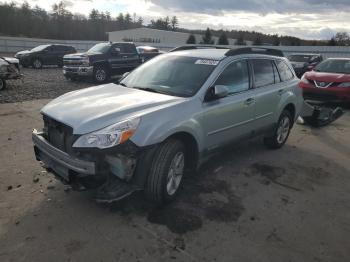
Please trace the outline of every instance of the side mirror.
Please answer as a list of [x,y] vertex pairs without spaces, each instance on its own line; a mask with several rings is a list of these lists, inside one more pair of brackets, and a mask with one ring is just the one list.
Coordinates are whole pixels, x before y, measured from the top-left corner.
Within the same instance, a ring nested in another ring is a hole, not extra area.
[[228,96],[229,92],[229,88],[228,90],[227,86],[221,85],[217,85],[213,87],[212,87],[209,89],[205,98],[205,100],[210,101],[222,98]]
[[221,98],[225,97],[229,94],[229,90],[228,90],[227,86],[221,85],[216,85],[214,88],[214,94],[216,98]]

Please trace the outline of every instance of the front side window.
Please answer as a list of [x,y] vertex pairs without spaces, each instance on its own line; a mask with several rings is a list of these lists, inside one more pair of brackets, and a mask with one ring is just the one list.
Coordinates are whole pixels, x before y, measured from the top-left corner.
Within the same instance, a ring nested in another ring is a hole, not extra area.
[[243,61],[238,61],[234,62],[227,67],[226,68],[219,77],[216,82],[215,85],[222,85],[226,86],[229,90],[229,93],[232,94],[242,92],[248,90],[250,85],[249,79],[248,66],[248,62],[245,60],[241,60]]
[[88,53],[106,53],[110,50],[111,44],[109,43],[101,43],[97,44],[88,50]]
[[161,55],[143,64],[133,71],[124,79],[119,84],[132,88],[143,89],[152,92],[156,92],[183,97],[190,97],[197,93],[197,92],[208,78],[219,62],[216,60],[210,60],[191,57],[170,55]]
[[286,82],[284,81],[288,81],[292,79],[293,79],[294,75],[290,68],[288,66],[284,61],[278,61],[276,62],[277,66],[281,79],[281,81]]
[[262,87],[274,84],[275,82],[275,78],[274,74],[272,61],[263,59],[258,59],[260,60],[252,60],[252,65],[254,73],[255,85],[256,88]]

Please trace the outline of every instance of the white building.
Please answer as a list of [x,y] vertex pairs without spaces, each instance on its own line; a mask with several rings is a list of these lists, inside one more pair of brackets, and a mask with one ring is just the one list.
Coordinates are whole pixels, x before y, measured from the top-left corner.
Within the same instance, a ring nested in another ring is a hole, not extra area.
[[[184,45],[188,39],[190,34],[188,33],[160,30],[148,28],[138,28],[134,29],[124,30],[118,31],[108,32],[109,37],[109,41],[116,42],[134,42],[138,45],[149,45],[161,47],[165,48],[172,48],[177,46]],[[202,40],[202,35],[194,34],[196,39],[196,43],[200,43]],[[234,45],[237,39],[228,39],[230,45]],[[217,44],[218,38],[213,36],[214,43]]]

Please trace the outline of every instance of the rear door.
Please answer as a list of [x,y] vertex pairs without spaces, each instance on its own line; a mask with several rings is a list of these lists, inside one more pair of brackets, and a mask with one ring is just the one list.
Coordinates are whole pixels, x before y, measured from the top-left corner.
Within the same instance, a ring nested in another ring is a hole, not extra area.
[[226,67],[219,76],[214,85],[225,85],[229,90],[229,95],[226,97],[212,101],[204,102],[200,120],[201,124],[205,131],[206,139],[205,143],[208,151],[214,150],[220,146],[243,137],[247,137],[251,135],[255,109],[254,96],[254,90],[251,89],[251,80],[249,72],[248,60],[239,60],[233,62]]
[[126,72],[127,71],[130,71],[135,68],[140,64],[140,57],[134,44],[123,44],[121,48],[121,54],[127,68]]
[[280,79],[274,60],[270,59],[250,59],[251,66],[253,73],[253,84],[256,102],[255,109],[254,132],[258,133],[267,129],[273,126],[281,97],[284,91],[284,86]]
[[45,49],[42,53],[42,58],[41,56],[42,62],[46,65],[50,65],[55,64],[56,56],[56,51],[53,45],[46,47]]

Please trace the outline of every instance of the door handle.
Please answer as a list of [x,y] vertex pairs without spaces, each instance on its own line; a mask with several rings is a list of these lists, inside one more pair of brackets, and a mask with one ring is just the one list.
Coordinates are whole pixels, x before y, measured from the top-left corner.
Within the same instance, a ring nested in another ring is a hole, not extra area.
[[244,104],[248,106],[255,103],[255,99],[254,98],[250,98],[246,100],[245,100]]
[[281,89],[279,90],[278,91],[278,95],[280,96],[285,92],[283,91],[285,90]]

